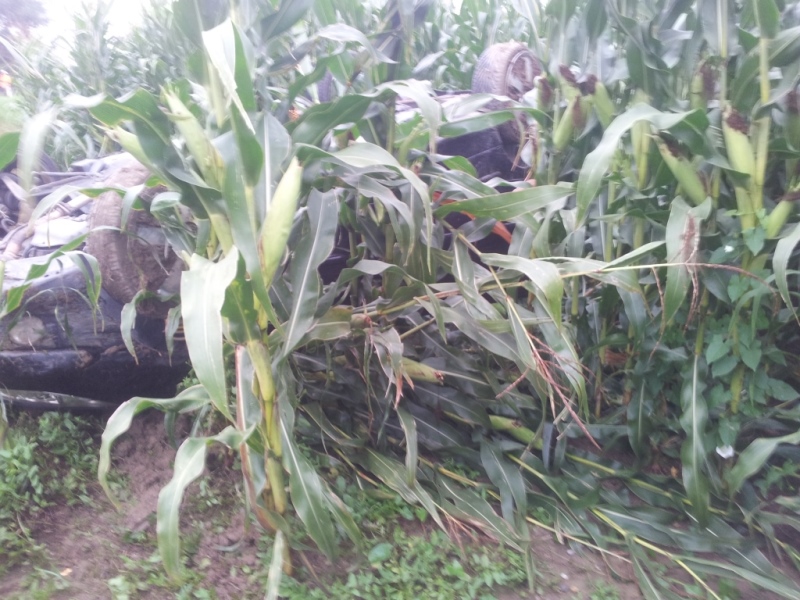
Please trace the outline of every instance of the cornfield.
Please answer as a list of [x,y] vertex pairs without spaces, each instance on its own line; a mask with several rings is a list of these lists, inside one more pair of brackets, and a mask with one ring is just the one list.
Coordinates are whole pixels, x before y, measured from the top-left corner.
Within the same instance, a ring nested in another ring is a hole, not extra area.
[[[182,231],[169,239],[185,266],[178,297],[167,298],[166,332],[172,336],[180,322],[198,383],[170,400],[132,398],[110,418],[103,438],[99,477],[109,494],[110,449],[138,413],[153,406],[169,413],[217,415],[218,429],[184,439],[175,459],[174,477],[158,498],[158,538],[165,569],[181,577],[179,514],[183,492],[203,471],[208,447],[218,443],[238,454],[250,515],[275,537],[275,554],[290,571],[293,545],[308,536],[331,557],[344,538],[363,545],[360,529],[322,473],[323,467],[345,468],[421,507],[446,531],[452,520],[463,521],[523,553],[535,573],[531,527],[631,563],[645,598],[677,598],[688,579],[708,598],[722,599],[717,583],[734,578],[789,599],[799,597],[788,571],[798,567],[800,422],[796,262],[800,228],[795,206],[800,190],[800,5],[780,0],[539,0],[388,1],[385,5],[344,0],[235,0],[225,4],[176,0],[168,12],[183,62],[160,68],[159,88],[141,80],[122,96],[77,87],[21,130],[19,152],[40,149],[55,115],[90,115],[107,140],[135,156],[167,190],[143,208],[174,229],[178,205],[189,211]],[[486,47],[513,40],[524,44],[538,61],[533,88],[517,95],[466,89]],[[469,161],[439,151],[454,137],[508,127],[518,135],[510,156],[525,176],[481,178]],[[153,298],[143,291],[130,305]]]

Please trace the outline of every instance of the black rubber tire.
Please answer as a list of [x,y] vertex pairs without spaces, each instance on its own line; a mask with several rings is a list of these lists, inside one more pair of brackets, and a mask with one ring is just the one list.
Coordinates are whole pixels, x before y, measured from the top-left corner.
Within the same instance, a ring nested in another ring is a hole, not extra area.
[[[487,93],[505,96],[519,102],[523,95],[534,88],[535,80],[542,72],[540,62],[525,44],[518,42],[508,42],[490,46],[480,56],[474,71],[472,82],[472,91],[476,93]],[[498,126],[498,130],[504,142],[511,144],[518,144],[520,137],[520,127],[526,127],[525,117],[521,115],[516,119]],[[491,110],[498,110],[504,108],[504,102],[492,101],[486,107]]]
[[[131,301],[140,290],[145,289],[154,292],[161,287],[178,259],[170,249],[164,255],[164,247],[154,246],[137,237],[137,230],[146,227],[158,227],[158,221],[145,210],[130,210],[124,233],[120,231],[123,199],[116,191],[109,191],[100,195],[93,203],[89,219],[90,233],[86,247],[87,252],[97,259],[101,272],[103,289],[113,298],[123,304]],[[124,189],[144,183],[150,175],[146,168],[133,160],[120,168],[103,183],[107,186]],[[169,307],[149,298],[138,304],[137,312],[145,316],[164,316]],[[153,198],[158,189],[149,189],[139,196],[145,202]]]

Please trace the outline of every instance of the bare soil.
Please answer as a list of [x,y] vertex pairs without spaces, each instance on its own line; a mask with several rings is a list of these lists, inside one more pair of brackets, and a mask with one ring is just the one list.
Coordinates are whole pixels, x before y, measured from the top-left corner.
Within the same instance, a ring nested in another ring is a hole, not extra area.
[[[198,596],[179,596],[179,586],[170,587],[159,563],[153,557],[155,550],[155,513],[159,490],[170,480],[175,451],[168,443],[161,414],[150,412],[134,420],[131,431],[114,446],[114,469],[120,489],[120,510],[116,510],[97,485],[92,491],[91,504],[54,507],[28,522],[32,537],[47,550],[39,564],[16,568],[0,579],[0,598],[15,599],[44,598],[80,600],[124,598],[111,592],[108,581],[122,576],[135,583],[138,577],[139,589],[133,590],[131,598],[155,599]],[[206,590],[209,598],[229,599],[264,598],[264,582],[254,574],[266,572],[266,551],[270,541],[254,524],[247,527],[237,489],[240,479],[225,455],[216,455],[209,462],[209,479],[214,482],[214,494],[206,493],[195,483],[183,505],[182,541],[190,556],[188,566],[196,572],[194,589]],[[497,594],[498,600],[519,600],[528,598],[597,600],[595,592],[603,583],[615,589],[619,600],[641,599],[628,558],[572,549],[541,528],[533,530],[535,558],[544,591],[531,596],[526,589],[504,590]],[[296,578],[323,582],[343,575],[363,561],[351,551],[333,563],[316,551],[306,550],[302,554],[295,552]],[[37,569],[46,569],[59,583],[58,588],[42,596],[30,591],[31,574]],[[464,547],[496,543],[467,529],[456,534]],[[409,534],[426,535],[431,526],[410,520],[403,527]],[[742,591],[741,600],[767,600],[771,595]]]

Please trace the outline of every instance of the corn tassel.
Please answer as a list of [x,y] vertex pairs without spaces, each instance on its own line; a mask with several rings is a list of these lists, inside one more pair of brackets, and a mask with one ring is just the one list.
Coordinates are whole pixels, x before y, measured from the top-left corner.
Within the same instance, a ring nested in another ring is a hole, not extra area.
[[685,157],[657,136],[656,141],[660,153],[664,161],[672,173],[679,183],[684,194],[697,206],[706,200],[707,195],[705,187],[694,167]]

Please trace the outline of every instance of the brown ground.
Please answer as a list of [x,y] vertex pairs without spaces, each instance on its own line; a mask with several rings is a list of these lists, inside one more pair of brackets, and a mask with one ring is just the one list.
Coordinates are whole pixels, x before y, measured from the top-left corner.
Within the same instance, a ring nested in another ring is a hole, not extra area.
[[[124,575],[129,582],[143,581],[141,590],[132,590],[131,598],[160,599],[197,596],[179,596],[177,587],[170,590],[157,560],[148,561],[155,549],[155,511],[158,492],[171,478],[174,451],[166,441],[161,414],[149,413],[134,420],[131,433],[118,442],[114,450],[114,471],[123,478],[121,511],[116,511],[97,485],[92,491],[92,504],[51,509],[31,523],[33,537],[47,548],[44,566],[61,589],[38,597],[30,588],[31,567],[20,567],[0,578],[0,598],[25,600],[37,598],[93,600],[114,598],[107,581]],[[264,598],[263,580],[256,580],[254,573],[267,571],[263,561],[268,542],[254,526],[245,531],[243,514],[236,499],[238,478],[227,466],[225,456],[210,460],[215,493],[206,493],[196,484],[184,505],[183,544],[191,550],[190,566],[203,575],[195,580],[195,589],[213,590],[220,599]],[[498,594],[499,600],[520,600],[524,598],[606,600],[606,596],[592,596],[598,584],[605,582],[616,590],[619,600],[642,599],[627,560],[610,557],[606,563],[598,553],[578,553],[559,543],[546,531],[537,528],[533,531],[535,560],[540,573],[542,595],[531,595],[525,590],[507,590]],[[309,551],[294,561],[300,567],[297,578],[309,577],[302,564],[310,565],[322,581],[342,574],[360,560],[351,554],[332,564],[317,552]],[[408,532],[424,535],[428,526],[409,521]],[[484,537],[463,537],[463,545],[493,543]],[[772,597],[762,593],[751,595],[744,592],[740,600],[766,600]]]

